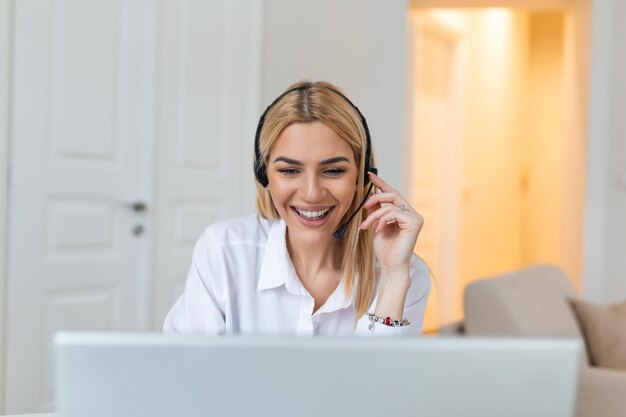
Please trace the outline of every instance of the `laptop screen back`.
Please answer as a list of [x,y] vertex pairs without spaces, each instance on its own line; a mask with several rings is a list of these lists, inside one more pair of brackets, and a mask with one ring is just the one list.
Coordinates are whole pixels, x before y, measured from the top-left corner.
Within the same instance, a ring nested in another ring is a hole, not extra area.
[[55,338],[57,361],[57,406],[61,417],[118,417],[213,416],[332,417],[336,416],[381,417],[411,416],[450,417],[468,416],[493,417],[536,416],[573,417],[581,350],[580,341],[567,339],[483,339],[465,338],[379,339],[357,338],[266,338],[183,336],[154,334],[62,333]]

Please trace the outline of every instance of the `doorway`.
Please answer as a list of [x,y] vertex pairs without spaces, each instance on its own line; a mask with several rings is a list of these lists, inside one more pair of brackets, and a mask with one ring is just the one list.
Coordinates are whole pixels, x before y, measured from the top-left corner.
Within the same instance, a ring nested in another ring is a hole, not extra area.
[[412,178],[410,191],[413,204],[427,220],[415,250],[433,271],[433,291],[424,324],[425,332],[433,332],[442,326],[463,319],[463,289],[473,281],[538,263],[554,263],[565,271],[577,289],[581,290],[585,139],[586,114],[582,92],[586,81],[585,40],[588,36],[585,9],[428,8],[421,2],[414,1],[409,12],[411,109],[410,141]]

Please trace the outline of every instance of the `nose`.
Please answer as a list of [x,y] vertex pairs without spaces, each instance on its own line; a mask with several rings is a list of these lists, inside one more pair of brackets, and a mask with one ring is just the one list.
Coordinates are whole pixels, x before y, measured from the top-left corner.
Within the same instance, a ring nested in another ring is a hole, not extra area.
[[310,202],[315,202],[319,201],[324,197],[325,189],[323,182],[315,173],[309,173],[306,177],[304,188],[304,193],[303,197]]

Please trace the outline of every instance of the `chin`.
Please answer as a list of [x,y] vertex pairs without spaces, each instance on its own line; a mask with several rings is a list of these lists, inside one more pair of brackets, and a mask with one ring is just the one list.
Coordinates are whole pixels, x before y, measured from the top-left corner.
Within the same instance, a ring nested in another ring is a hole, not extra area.
[[314,229],[303,227],[299,224],[293,224],[287,223],[287,226],[292,236],[297,237],[299,241],[314,243],[323,241],[328,239],[332,239],[332,235],[336,230],[336,228],[324,228]]
[[286,220],[287,227],[291,236],[295,238],[300,242],[307,244],[317,244],[331,240],[334,241],[333,234],[340,226],[333,223],[318,228],[308,227],[301,224],[298,219],[292,219],[294,218]]

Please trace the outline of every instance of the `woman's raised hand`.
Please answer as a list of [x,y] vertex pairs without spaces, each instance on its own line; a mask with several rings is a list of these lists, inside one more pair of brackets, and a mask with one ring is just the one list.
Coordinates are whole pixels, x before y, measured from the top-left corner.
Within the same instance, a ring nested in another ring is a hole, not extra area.
[[382,267],[391,270],[408,270],[411,256],[419,234],[424,222],[423,218],[407,201],[400,193],[391,187],[376,175],[372,173],[368,173],[370,181],[382,192],[373,194],[369,197],[363,207],[368,209],[369,215],[361,224],[359,228],[364,229],[374,228],[374,249]]

